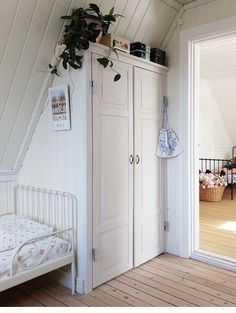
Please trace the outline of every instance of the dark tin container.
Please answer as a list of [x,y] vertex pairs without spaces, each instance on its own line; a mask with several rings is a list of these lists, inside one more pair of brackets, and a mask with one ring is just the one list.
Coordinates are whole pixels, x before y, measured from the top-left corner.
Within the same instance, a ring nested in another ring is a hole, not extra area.
[[140,42],[134,42],[136,43],[131,43],[130,48],[131,51],[140,50],[144,52],[150,53],[151,52],[151,48],[150,46]]
[[166,53],[165,51],[158,48],[152,48],[151,50],[151,54],[153,57],[157,56],[155,57],[160,57],[164,59],[166,58]]
[[166,66],[166,59],[159,56],[155,56],[151,55],[151,61],[158,64],[165,66]]
[[145,52],[140,50],[134,50],[136,51],[131,51],[130,54],[136,56],[147,60],[150,61],[150,53]]

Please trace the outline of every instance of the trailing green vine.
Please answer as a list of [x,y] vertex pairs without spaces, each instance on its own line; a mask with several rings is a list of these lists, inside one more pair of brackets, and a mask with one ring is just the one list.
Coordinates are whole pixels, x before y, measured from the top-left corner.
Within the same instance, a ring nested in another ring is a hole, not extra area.
[[[78,69],[82,67],[82,62],[83,56],[81,52],[89,49],[90,42],[95,43],[99,37],[107,34],[109,29],[113,22],[116,22],[117,17],[123,17],[119,14],[114,14],[114,7],[112,7],[108,14],[104,15],[96,4],[90,3],[88,9],[79,8],[72,11],[71,15],[63,16],[61,18],[71,23],[65,25],[63,37],[62,41],[60,42],[62,50],[56,58],[55,64],[49,64],[50,73],[59,76],[58,70],[59,64],[62,62],[63,69],[67,69],[69,65],[74,69]],[[105,68],[110,67],[115,72],[114,81],[118,81],[122,76],[113,68],[113,63],[109,56],[107,57],[98,58],[97,61]]]

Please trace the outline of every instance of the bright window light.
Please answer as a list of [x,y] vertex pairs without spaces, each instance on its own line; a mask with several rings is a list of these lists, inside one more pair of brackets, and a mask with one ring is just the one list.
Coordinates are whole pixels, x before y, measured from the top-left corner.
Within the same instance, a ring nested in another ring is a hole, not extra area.
[[219,226],[218,227],[218,228],[223,230],[234,231],[236,232],[236,221],[229,221],[231,222],[227,222]]

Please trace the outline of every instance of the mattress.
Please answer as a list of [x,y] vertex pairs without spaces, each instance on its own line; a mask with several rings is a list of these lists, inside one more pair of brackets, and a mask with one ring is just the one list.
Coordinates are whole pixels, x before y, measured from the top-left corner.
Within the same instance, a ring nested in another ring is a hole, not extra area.
[[[11,267],[13,259],[19,246],[26,241],[33,239],[40,236],[50,235],[54,229],[49,226],[38,223],[29,219],[17,216],[5,216],[0,218],[0,233],[1,237],[0,250],[0,281],[10,278]],[[23,246],[19,253],[14,260],[14,274],[26,271],[35,267],[61,258],[67,254],[71,248],[69,241],[53,236],[53,235],[40,240],[34,241],[27,245]]]

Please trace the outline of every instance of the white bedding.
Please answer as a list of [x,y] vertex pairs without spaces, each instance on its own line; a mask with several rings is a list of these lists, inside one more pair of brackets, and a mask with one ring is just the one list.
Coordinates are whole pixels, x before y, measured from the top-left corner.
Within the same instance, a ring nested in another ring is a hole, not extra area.
[[[53,230],[52,227],[35,222],[31,220],[21,217],[15,216],[6,216],[0,217],[0,281],[1,281],[10,277],[11,266],[13,258],[19,246],[25,242],[36,237],[50,234]],[[30,269],[41,264],[55,260],[64,256],[70,248],[70,243],[55,236],[51,236],[44,239],[35,241],[23,247],[15,259],[14,266],[14,274],[16,274]]]
[[41,224],[30,219],[21,216],[13,215],[6,215],[4,216],[0,216],[0,252],[8,251],[13,249],[17,247],[26,241],[32,239],[36,237],[43,236],[53,232],[53,227],[47,225]]
[[[37,241],[37,243],[33,244],[23,247],[16,260],[14,268],[14,273],[16,274],[27,270],[39,265],[38,263],[44,254],[46,250],[48,250],[45,255],[45,257],[41,260],[40,265],[57,259],[64,256],[67,252],[70,247],[68,242],[57,237],[50,237],[43,240]],[[10,277],[10,271],[13,258],[17,249],[17,248],[12,250],[3,252],[0,253],[0,281],[1,281]],[[48,245],[50,247],[47,249]]]

